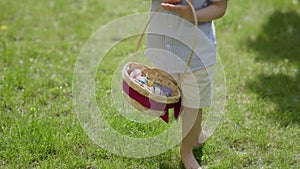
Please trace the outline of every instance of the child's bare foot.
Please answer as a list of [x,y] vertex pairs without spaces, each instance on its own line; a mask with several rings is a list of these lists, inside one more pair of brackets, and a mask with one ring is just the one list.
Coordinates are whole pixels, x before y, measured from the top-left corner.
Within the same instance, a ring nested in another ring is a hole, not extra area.
[[201,169],[201,168],[194,156],[192,152],[193,151],[187,151],[182,148],[181,147],[180,153],[182,161],[185,167],[185,169]]

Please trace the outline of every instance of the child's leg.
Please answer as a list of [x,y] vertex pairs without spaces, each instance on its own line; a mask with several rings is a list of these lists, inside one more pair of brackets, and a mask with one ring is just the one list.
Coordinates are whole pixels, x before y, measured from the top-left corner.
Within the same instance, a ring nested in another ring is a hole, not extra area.
[[199,137],[201,130],[202,110],[203,109],[194,109],[185,107],[181,116],[182,118],[182,133],[183,137],[182,144],[180,151],[180,156],[181,154],[182,161],[186,169],[199,169],[200,167],[193,154],[193,150],[194,146],[198,143]]

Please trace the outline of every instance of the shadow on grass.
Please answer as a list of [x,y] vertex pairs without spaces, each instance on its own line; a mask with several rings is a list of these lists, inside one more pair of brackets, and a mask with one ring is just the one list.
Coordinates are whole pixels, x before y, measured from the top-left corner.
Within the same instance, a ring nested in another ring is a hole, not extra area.
[[[247,82],[248,88],[260,95],[263,100],[269,100],[277,104],[276,109],[266,116],[279,121],[284,126],[288,125],[292,123],[299,124],[300,120],[300,42],[300,15],[293,11],[286,12],[276,11],[269,17],[267,22],[263,27],[262,31],[258,35],[256,39],[249,38],[246,44],[249,49],[257,52],[256,62],[261,62],[269,64],[273,73],[260,73],[255,80]],[[289,75],[281,71],[287,69],[293,65],[297,69],[295,75]],[[277,74],[275,69],[278,69]]]

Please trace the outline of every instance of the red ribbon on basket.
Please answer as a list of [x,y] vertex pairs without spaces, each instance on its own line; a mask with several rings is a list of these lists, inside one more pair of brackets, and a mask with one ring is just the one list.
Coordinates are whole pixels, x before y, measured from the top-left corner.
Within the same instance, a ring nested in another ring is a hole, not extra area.
[[122,87],[124,92],[130,97],[136,101],[143,106],[149,109],[159,111],[164,111],[165,113],[164,115],[160,116],[161,119],[167,123],[168,123],[169,119],[168,114],[169,116],[169,109],[174,108],[174,116],[176,120],[177,120],[181,111],[181,99],[176,103],[168,104],[157,102],[156,101],[145,96],[141,94],[132,88],[124,81]]

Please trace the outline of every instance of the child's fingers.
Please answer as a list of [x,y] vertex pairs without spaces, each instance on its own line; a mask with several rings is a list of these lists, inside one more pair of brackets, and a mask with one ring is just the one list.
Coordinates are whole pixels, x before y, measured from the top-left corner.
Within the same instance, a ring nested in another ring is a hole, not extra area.
[[181,2],[181,0],[163,0],[163,3],[166,3],[177,4]]
[[166,10],[174,12],[178,12],[178,10],[183,6],[181,5],[175,5],[168,3],[162,3],[161,6]]
[[174,5],[169,3],[162,3],[161,5],[164,9],[169,11],[173,11]]
[[[164,3],[168,3],[177,4],[181,2],[183,0],[163,0]],[[191,2],[194,0],[187,0]]]

